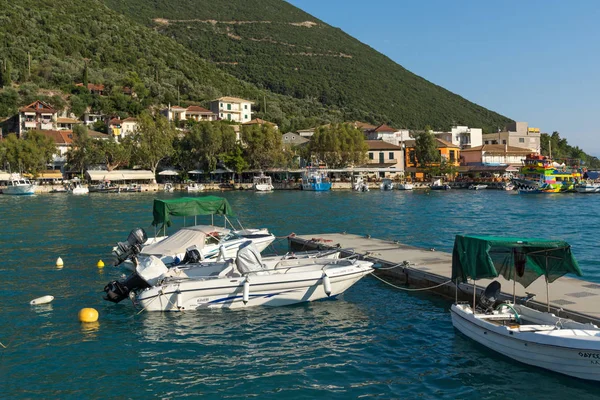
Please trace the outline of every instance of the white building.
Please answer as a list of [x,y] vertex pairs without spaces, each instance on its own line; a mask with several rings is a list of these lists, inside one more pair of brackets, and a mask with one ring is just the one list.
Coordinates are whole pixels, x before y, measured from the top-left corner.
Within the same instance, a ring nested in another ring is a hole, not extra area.
[[199,106],[192,105],[186,108],[178,106],[169,106],[168,108],[161,110],[161,114],[167,117],[168,121],[184,121],[189,120],[198,121],[214,121],[218,119],[218,115],[209,110]]
[[234,97],[221,97],[221,98],[214,100],[210,104],[210,111],[218,115],[218,119],[228,120],[243,123],[253,120],[252,115],[251,107],[253,103],[252,101]]
[[[400,146],[402,142],[411,139],[408,130],[402,129],[396,129],[388,126],[384,124],[379,125],[379,126],[371,128],[364,126],[362,127],[364,133],[367,140],[381,140],[388,143],[392,144],[396,146]],[[361,128],[357,126],[360,130]]]
[[483,136],[481,128],[470,128],[467,126],[453,126],[449,132],[434,132],[435,136],[441,139],[460,147],[462,149],[481,146],[483,143]]
[[57,110],[53,109],[50,105],[38,100],[19,109],[17,132],[18,137],[21,137],[26,131],[34,129],[39,130],[52,130],[56,128]]

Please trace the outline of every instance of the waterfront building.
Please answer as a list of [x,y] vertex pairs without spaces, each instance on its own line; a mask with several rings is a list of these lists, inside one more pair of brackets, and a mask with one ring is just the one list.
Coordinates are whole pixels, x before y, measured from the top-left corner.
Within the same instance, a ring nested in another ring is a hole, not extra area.
[[[404,141],[405,151],[404,160],[405,172],[415,179],[418,180],[423,180],[425,177],[425,172],[420,168],[416,154],[415,140]],[[460,147],[442,139],[436,137],[436,146],[441,158],[446,161],[447,165],[453,167],[458,167],[460,163]],[[428,166],[427,167],[439,166],[439,162]]]
[[371,168],[389,168],[394,170],[393,172],[379,171],[380,177],[393,176],[399,174],[403,174],[404,168],[403,156],[404,152],[403,148],[383,140],[366,140],[365,142],[368,146],[368,154],[366,167]]
[[210,102],[210,111],[218,115],[219,120],[220,119],[244,123],[252,120],[252,112],[251,107],[254,102],[239,98],[225,96],[227,97],[222,97]]
[[499,144],[528,149],[531,152],[539,154],[541,150],[541,145],[540,140],[541,134],[539,128],[529,127],[528,126],[527,122],[514,122],[507,125],[504,131],[500,131],[496,133],[484,134],[483,137],[483,144]]
[[404,129],[396,129],[384,124],[379,125],[379,126],[371,128],[361,128],[357,126],[357,128],[362,129],[365,134],[365,138],[368,140],[381,140],[400,147],[402,142],[410,139],[409,131]]
[[489,164],[504,165],[521,165],[527,154],[532,152],[528,149],[518,147],[499,144],[488,145],[490,144],[464,149],[461,152],[461,156],[462,164],[467,165],[474,165],[478,164],[483,165]]
[[56,147],[56,152],[53,156],[51,161],[48,166],[55,170],[58,169],[62,170],[62,169],[66,163],[66,154],[72,146],[73,140],[73,132],[70,130],[41,130],[40,133],[49,138],[53,141]]
[[483,136],[481,128],[470,128],[467,126],[452,126],[449,132],[433,132],[436,137],[458,146],[462,149],[465,149],[480,146],[483,144]]

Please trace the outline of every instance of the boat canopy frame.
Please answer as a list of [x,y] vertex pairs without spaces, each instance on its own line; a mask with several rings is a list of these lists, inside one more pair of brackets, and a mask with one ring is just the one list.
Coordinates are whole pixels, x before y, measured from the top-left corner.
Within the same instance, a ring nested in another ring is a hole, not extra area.
[[[174,199],[155,199],[153,206],[153,218],[152,225],[156,227],[162,224],[158,230],[165,230],[167,226],[172,226],[171,216],[183,216],[185,226],[185,218],[193,216],[197,225],[196,218],[198,216],[211,215],[211,224],[214,225],[214,215],[222,215],[225,221],[225,226],[229,223],[233,228],[233,224],[227,217],[236,217],[227,199],[216,196],[203,196],[201,197],[185,197]],[[241,224],[238,219],[238,224]]]

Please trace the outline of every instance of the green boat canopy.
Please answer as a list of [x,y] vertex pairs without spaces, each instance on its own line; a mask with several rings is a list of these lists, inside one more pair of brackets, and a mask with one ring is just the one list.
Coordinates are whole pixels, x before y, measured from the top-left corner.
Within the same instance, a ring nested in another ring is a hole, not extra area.
[[219,215],[234,216],[231,206],[225,198],[214,196],[206,196],[202,197],[193,197],[195,198],[185,197],[176,199],[166,200],[155,199],[153,207],[153,220],[152,225],[156,226],[160,224],[171,226],[171,216],[185,216],[212,215],[216,214]]
[[582,273],[571,251],[571,247],[566,241],[526,238],[508,237],[457,235],[455,239],[452,257],[452,280],[465,282],[469,279],[495,278],[500,275],[509,280],[514,280],[526,288],[540,276],[544,275],[550,283],[569,272],[582,277]]

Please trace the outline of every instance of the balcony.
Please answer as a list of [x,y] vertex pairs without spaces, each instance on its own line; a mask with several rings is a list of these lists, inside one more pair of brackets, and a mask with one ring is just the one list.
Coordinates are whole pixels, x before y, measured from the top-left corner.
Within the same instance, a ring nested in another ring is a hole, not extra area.
[[27,129],[35,129],[37,126],[37,122],[34,120],[30,121],[24,121],[23,124],[24,128]]

